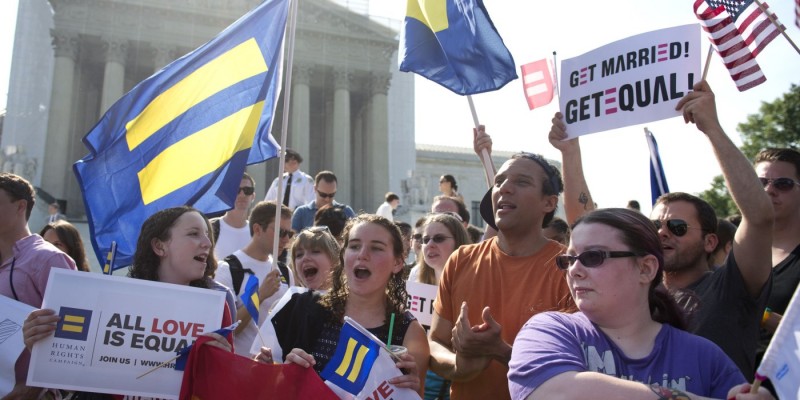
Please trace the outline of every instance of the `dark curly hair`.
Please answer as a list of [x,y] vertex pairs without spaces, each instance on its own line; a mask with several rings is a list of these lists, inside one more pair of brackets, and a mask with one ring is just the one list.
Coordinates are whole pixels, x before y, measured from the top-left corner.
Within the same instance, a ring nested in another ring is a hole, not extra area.
[[161,261],[159,256],[153,251],[151,243],[154,238],[164,242],[170,239],[170,230],[182,215],[189,212],[195,212],[202,216],[207,226],[211,245],[205,268],[204,277],[190,282],[190,286],[205,288],[209,287],[207,280],[213,279],[217,266],[217,262],[214,256],[214,241],[209,220],[197,209],[187,206],[180,206],[159,211],[148,218],[143,224],[139,235],[132,265],[129,270],[128,277],[153,281],[159,281],[157,270]]
[[73,225],[66,221],[61,220],[49,223],[43,227],[39,234],[43,238],[47,232],[51,230],[55,232],[59,240],[67,249],[66,254],[71,257],[80,271],[90,272],[88,263],[79,231]]
[[[339,254],[339,263],[334,268],[332,275],[332,288],[322,299],[321,304],[332,312],[332,323],[341,323],[344,318],[346,301],[349,293],[344,272],[344,255],[348,248],[350,232],[358,225],[370,223],[378,225],[385,229],[390,234],[392,243],[393,253],[396,258],[402,259],[404,250],[401,232],[393,222],[383,217],[371,214],[361,214],[348,221],[342,233],[344,241]],[[408,299],[403,270],[392,274],[387,285],[386,294],[386,300],[385,321],[389,321],[391,314],[401,315],[405,310]]]

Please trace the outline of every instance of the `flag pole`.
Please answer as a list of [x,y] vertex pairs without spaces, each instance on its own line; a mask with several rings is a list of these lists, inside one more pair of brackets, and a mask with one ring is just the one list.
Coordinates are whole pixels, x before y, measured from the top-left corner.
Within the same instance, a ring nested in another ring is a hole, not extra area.
[[[285,40],[287,60],[286,66],[287,70],[285,77],[284,90],[284,100],[282,114],[279,169],[277,191],[275,216],[274,221],[274,236],[272,246],[273,261],[276,263],[280,254],[277,253],[279,247],[281,215],[283,192],[282,178],[284,173],[284,169],[286,149],[286,144],[288,133],[288,124],[290,107],[293,57],[295,41],[296,21],[297,11],[299,0],[291,0]],[[275,269],[276,265],[271,267]]]
[[800,53],[800,49],[785,32],[785,28],[782,27],[775,18],[773,14],[768,11],[760,0],[755,0],[755,2],[761,11],[767,16],[770,21],[783,36],[790,44],[799,55]]
[[[490,155],[486,149],[482,149],[481,154],[481,161],[484,167],[487,185],[490,187],[494,184],[492,182],[495,174],[494,168],[494,164],[493,166]],[[479,128],[479,122],[476,110],[471,95],[467,95],[467,97],[475,128],[477,131]]]
[[554,78],[554,87],[560,104],[560,90],[558,85],[559,83],[558,79],[557,60],[556,62],[557,57],[557,53],[558,52],[554,51],[552,52],[553,56],[553,61],[552,65]]
[[706,62],[704,68],[701,81],[702,80],[706,80],[707,74],[709,70],[710,65],[710,61],[713,55],[713,45],[709,43],[709,48],[707,54]]

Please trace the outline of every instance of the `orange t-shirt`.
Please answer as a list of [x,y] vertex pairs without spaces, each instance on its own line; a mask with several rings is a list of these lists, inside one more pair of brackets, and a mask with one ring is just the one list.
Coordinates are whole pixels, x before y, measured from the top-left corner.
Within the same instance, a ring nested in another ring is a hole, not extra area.
[[[467,301],[469,322],[474,325],[482,323],[482,309],[489,305],[493,317],[502,326],[501,337],[507,344],[512,344],[521,327],[535,314],[546,311],[574,311],[575,307],[569,292],[564,273],[555,266],[555,257],[566,250],[560,243],[551,241],[535,254],[522,257],[509,256],[501,251],[497,244],[497,237],[476,244],[461,247],[449,257],[440,281],[434,308],[439,317],[454,323],[459,316],[462,302]],[[452,382],[451,396],[454,400],[471,399],[510,399],[507,376],[509,367],[493,360],[487,368],[474,379],[467,382]]]

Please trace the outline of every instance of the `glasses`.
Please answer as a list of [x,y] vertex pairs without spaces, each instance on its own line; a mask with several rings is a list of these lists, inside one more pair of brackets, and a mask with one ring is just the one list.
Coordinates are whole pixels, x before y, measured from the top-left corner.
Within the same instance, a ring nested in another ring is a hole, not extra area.
[[252,187],[240,187],[238,191],[238,193],[243,193],[247,196],[252,195],[254,192],[254,188]]
[[313,234],[321,233],[326,232],[330,233],[329,227],[324,225],[320,225],[318,226],[311,226],[304,229],[300,232],[309,232]]
[[423,236],[422,238],[422,242],[425,246],[426,245],[431,241],[432,241],[437,244],[441,244],[443,242],[448,239],[452,239],[454,237],[450,236],[446,236],[441,234],[438,234],[431,237],[429,236]]
[[[685,235],[690,227],[684,220],[678,219],[671,219],[665,221],[667,227],[670,232],[676,236],[681,237]],[[662,226],[662,221],[658,220],[652,220],[652,221],[658,231]]]
[[423,235],[419,233],[417,233],[412,235],[412,240],[421,241]]
[[779,178],[771,179],[767,178],[759,177],[759,179],[763,187],[765,187],[770,184],[777,190],[785,192],[792,190],[795,185],[800,185],[800,183],[796,182],[790,178],[783,177]]
[[317,189],[317,194],[322,198],[329,198],[333,199],[335,196],[336,192],[330,193],[325,193],[318,190]]
[[602,265],[607,258],[615,258],[634,257],[638,256],[637,254],[629,251],[612,251],[590,250],[582,253],[576,256],[570,255],[560,255],[555,258],[556,264],[559,269],[566,270],[576,262],[574,261],[580,261],[583,266],[589,268],[593,268]]
[[281,228],[279,230],[279,236],[282,238],[291,238],[294,236],[295,232],[292,230],[285,230]]

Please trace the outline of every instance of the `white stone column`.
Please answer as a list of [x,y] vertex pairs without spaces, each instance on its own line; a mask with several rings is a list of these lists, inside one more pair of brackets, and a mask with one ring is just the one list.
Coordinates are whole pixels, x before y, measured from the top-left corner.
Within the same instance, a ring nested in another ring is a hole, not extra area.
[[103,40],[103,49],[105,52],[105,65],[100,114],[105,113],[124,93],[124,86],[125,64],[128,46],[127,41],[119,39],[107,38]]
[[71,172],[70,165],[73,160],[69,160],[69,137],[72,132],[72,117],[75,69],[79,46],[78,34],[53,30],[52,34],[55,54],[52,90],[50,109],[41,184],[43,189],[57,198],[65,198],[66,184],[66,169]]
[[312,71],[312,67],[302,66],[293,66],[292,82],[290,127],[289,140],[292,148],[304,157],[308,157],[310,153],[310,80]]
[[369,209],[372,207],[376,208],[383,202],[383,198],[389,187],[389,148],[388,125],[388,106],[387,95],[391,77],[390,73],[372,73],[370,79],[370,90],[371,94],[368,118],[367,146],[368,162],[367,166],[370,176],[365,208]]
[[333,160],[333,171],[337,175],[338,181],[337,196],[342,201],[352,202],[354,200],[352,191],[354,177],[352,171],[351,142],[351,127],[350,84],[353,76],[345,71],[334,71],[334,82],[335,86],[333,112],[333,146],[330,150]]

